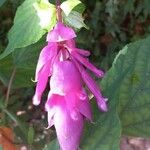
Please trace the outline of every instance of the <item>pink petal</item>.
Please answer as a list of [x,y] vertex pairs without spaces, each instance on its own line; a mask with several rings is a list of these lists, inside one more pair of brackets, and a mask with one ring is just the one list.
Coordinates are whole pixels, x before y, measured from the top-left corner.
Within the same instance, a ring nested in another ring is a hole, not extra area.
[[74,58],[75,58],[86,67],[96,74],[98,77],[103,77],[104,75],[103,71],[102,71],[98,69],[88,61],[88,59],[83,57],[74,51],[71,52],[71,53]]
[[48,112],[48,125],[47,129],[53,126],[54,124],[54,116],[56,111],[55,108],[53,108],[49,111]]
[[[70,92],[66,95],[64,97],[66,101],[66,106],[73,120],[74,119],[78,119],[79,113],[80,113],[91,121],[92,120],[92,116],[90,104],[88,100],[88,97],[86,93],[85,92],[86,91],[80,90],[82,91],[77,92],[79,91],[72,91],[72,93]],[[83,93],[84,95],[84,100],[83,97]],[[86,97],[85,95],[86,94]]]
[[36,69],[35,81],[39,80],[38,79],[39,73],[43,66],[49,61],[51,64],[51,60],[56,56],[57,52],[57,44],[55,43],[49,43],[48,45],[43,48],[40,54],[38,62]]
[[48,79],[50,67],[50,63],[48,61],[46,65],[45,63],[45,65],[40,71],[37,84],[36,87],[35,96],[34,94],[33,101],[34,106],[35,105],[39,105],[40,103],[42,94],[46,87]]
[[74,39],[72,38],[76,37],[76,35],[73,29],[65,26],[65,25],[59,22],[58,22],[52,31],[49,32],[47,36],[47,41],[50,42],[58,42],[65,41],[70,39]]
[[68,93],[69,92],[79,90],[82,86],[81,77],[79,72],[74,64],[70,61],[55,61],[54,65],[53,66],[53,71],[50,82],[51,92],[55,94],[64,95]]
[[76,40],[72,39],[65,42],[66,43],[65,47],[69,50],[70,53],[73,51],[77,52],[78,54],[82,54],[81,55],[86,57],[90,55],[90,52],[86,50],[75,48],[75,41]]
[[90,76],[82,66],[74,59],[73,60],[78,68],[80,72],[83,79],[87,86],[96,98],[97,102],[97,103],[99,107],[102,111],[107,111],[106,98],[104,98],[102,97],[100,89],[96,83]]
[[66,107],[70,115],[73,120],[78,120],[79,118],[77,117],[80,117],[80,112],[79,114],[78,106],[80,101],[78,97],[76,95],[76,91],[72,91],[70,92],[66,95],[64,96],[66,103]]
[[45,105],[45,109],[48,113],[48,127],[46,128],[50,128],[53,124],[54,126],[54,114],[56,113],[57,109],[57,103],[60,103],[59,100],[61,97],[61,96],[53,94],[50,92],[49,92],[47,101]]
[[[81,114],[82,114],[91,121],[92,121],[92,110],[90,105],[88,96],[85,97],[87,98],[83,100],[83,92],[80,94],[78,94],[79,102],[78,108]],[[84,93],[84,96],[86,94],[87,96],[87,93]]]
[[84,56],[90,56],[90,52],[89,51],[76,48],[74,50],[79,54],[83,55]]
[[81,114],[85,116],[85,117],[91,121],[92,121],[92,110],[88,99],[87,99],[83,101],[80,101],[78,108]]
[[66,46],[71,48],[75,48],[75,40],[74,39],[70,39],[70,40],[65,41]]
[[52,93],[51,94],[51,90],[48,95],[48,97],[45,105],[45,109],[46,111],[50,111],[53,106],[56,104],[54,103],[58,101],[54,100],[56,101],[53,100],[57,98],[57,95],[56,95]]
[[79,114],[78,117],[78,119],[72,119],[72,118],[69,113],[67,109],[65,103],[65,101],[61,96],[59,100],[60,102],[59,106],[57,103],[57,110],[54,116],[54,123],[56,130],[57,136],[60,146],[62,150],[77,150],[79,145],[81,135],[83,128],[83,116]]

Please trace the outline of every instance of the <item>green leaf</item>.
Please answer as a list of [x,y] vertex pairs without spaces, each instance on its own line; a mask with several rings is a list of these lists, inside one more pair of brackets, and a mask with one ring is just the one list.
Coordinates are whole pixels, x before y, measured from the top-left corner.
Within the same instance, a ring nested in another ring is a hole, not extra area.
[[78,0],[68,0],[64,2],[63,2],[60,7],[61,7],[61,8],[65,14],[67,16],[68,16],[75,6],[76,6],[82,2]]
[[[104,94],[106,96],[110,99],[109,102],[108,107],[109,105],[109,111],[105,113],[100,112],[97,107],[96,104],[93,107],[94,119],[94,123],[90,124],[92,123],[87,124],[85,129],[83,138],[81,145],[81,149],[88,150],[101,150],[99,149],[106,150],[119,150],[120,141],[121,133],[121,126],[117,112],[117,110],[116,108],[118,103],[115,99],[115,94],[113,97],[112,94],[114,91],[114,87],[111,87],[111,90],[107,91],[107,89],[103,90],[105,91]],[[107,87],[106,86],[106,81],[104,81],[103,86]]]
[[35,135],[34,128],[31,126],[30,125],[28,132],[28,144],[32,144],[34,141],[34,133]]
[[[20,68],[22,69],[17,68],[16,71],[14,79],[13,78],[12,88],[16,88],[27,87],[33,85],[32,80],[31,82],[31,78],[35,77],[34,76],[34,69],[28,68]],[[8,86],[9,81],[11,77],[11,75],[14,69],[15,69],[15,65],[13,63],[12,57],[10,56],[7,57],[2,60],[4,61],[0,61],[0,79],[6,87],[7,86]]]
[[81,3],[79,4],[72,9],[72,11],[77,11],[77,12],[82,14],[85,10],[86,7],[85,6],[83,3]]
[[105,88],[109,95],[110,99],[110,101],[119,101],[119,109],[118,107],[119,114],[121,121],[123,130],[123,134],[125,134],[135,136],[139,136],[150,137],[150,82],[150,41],[150,37],[147,38],[133,43],[132,43],[124,47],[116,57],[112,67],[107,73],[105,77],[102,81],[103,85],[103,88]]
[[37,43],[24,48],[16,49],[13,53],[13,55],[10,55],[1,60],[0,61],[0,80],[7,86],[14,68],[16,68],[16,71],[14,79],[12,84],[12,88],[28,87],[29,86],[34,85],[31,79],[34,78],[34,74],[36,66],[39,53],[44,44],[43,40],[41,40]]
[[47,31],[45,30],[49,30],[55,25],[56,19],[56,15],[54,7],[52,4],[48,3],[49,2],[45,0],[41,0],[39,3],[39,0],[25,0],[25,1],[17,10],[14,21],[14,24],[10,31],[8,35],[9,43],[6,49],[2,55],[0,55],[0,59],[4,58],[5,57],[17,48],[22,48],[37,42]]
[[23,48],[17,49],[12,53],[13,59],[13,63],[14,61],[15,66],[17,66],[17,68],[28,68],[35,69],[37,62],[37,60],[39,56],[39,54],[43,47],[46,45],[45,38],[43,38],[35,44],[33,44],[29,46]]
[[42,150],[59,150],[60,149],[59,146],[57,139],[54,139],[54,140],[49,143],[50,144],[45,145],[44,149]]
[[33,5],[37,12],[38,17],[39,15],[40,21],[40,26],[43,28],[41,29],[51,30],[54,25],[55,25],[56,21],[56,10],[55,5],[49,3],[48,0],[42,0],[39,2],[37,2],[33,4]]
[[71,13],[67,16],[64,15],[64,19],[67,24],[75,28],[76,29],[82,29],[80,28],[85,27],[87,30],[88,28],[84,22],[84,20],[82,16],[79,12],[75,11],[71,11]]
[[0,7],[4,4],[6,0],[0,0]]
[[135,136],[139,136],[150,137],[150,85],[150,37],[147,38],[127,45],[119,54],[115,65],[116,67],[116,73],[118,73],[123,77],[118,88],[116,89],[119,93],[120,108],[119,106],[119,108],[120,118],[122,122],[123,129],[123,133]]

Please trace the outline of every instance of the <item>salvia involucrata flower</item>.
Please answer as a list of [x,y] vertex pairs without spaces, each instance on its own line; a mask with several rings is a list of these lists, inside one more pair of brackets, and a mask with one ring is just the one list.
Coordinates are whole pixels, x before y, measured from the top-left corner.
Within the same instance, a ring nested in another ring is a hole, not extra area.
[[89,62],[88,57],[91,52],[77,48],[76,48],[74,39],[76,35],[73,29],[64,25],[62,22],[58,22],[52,31],[48,32],[47,39],[48,44],[42,50],[40,54],[36,70],[35,79],[37,83],[34,97],[33,98],[33,105],[39,105],[41,100],[42,94],[46,87],[48,81],[50,85],[50,89],[45,107],[45,108],[48,113],[48,128],[54,125],[56,130],[57,136],[60,146],[62,150],[77,150],[79,146],[80,139],[83,128],[83,123],[86,118],[91,121],[92,121],[91,109],[88,96],[86,91],[83,86],[86,85],[96,98],[97,103],[99,107],[102,111],[107,111],[107,107],[106,103],[107,99],[102,96],[100,88],[92,78],[87,71],[87,69],[94,73],[97,77],[103,77],[104,75],[103,71],[97,69],[94,65]]

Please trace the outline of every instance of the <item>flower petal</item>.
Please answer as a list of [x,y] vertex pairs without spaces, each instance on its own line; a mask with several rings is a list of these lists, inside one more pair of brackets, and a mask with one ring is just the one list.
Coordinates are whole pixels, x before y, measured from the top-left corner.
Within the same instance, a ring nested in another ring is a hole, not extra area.
[[47,64],[44,65],[44,66],[40,71],[38,78],[38,82],[37,82],[35,94],[33,98],[33,104],[35,105],[39,105],[40,103],[42,94],[46,87],[48,79],[50,68],[50,64],[48,61]]
[[59,106],[57,102],[57,110],[54,116],[54,123],[56,130],[57,135],[60,146],[62,150],[77,150],[79,145],[81,135],[83,128],[83,116],[79,114],[78,117],[78,119],[72,119],[72,118],[69,113],[66,106],[65,100],[61,97],[60,96],[59,102],[60,102]]
[[75,50],[71,52],[72,56],[76,59],[86,67],[96,74],[98,77],[103,77],[104,75],[103,71],[102,71],[98,69],[92,64],[88,61],[88,59],[83,57],[79,54],[75,52]]
[[[62,100],[60,100],[64,98],[63,97],[55,94],[51,93],[51,90],[48,95],[48,98],[45,105],[45,109],[48,113],[48,127],[46,128],[50,128],[53,124],[54,126],[54,115],[57,111],[57,109],[59,105],[60,105]],[[58,102],[58,106],[57,105]]]
[[56,111],[55,108],[53,108],[49,111],[48,112],[48,125],[47,129],[53,126],[54,124],[54,116]]
[[82,86],[81,77],[79,72],[76,67],[72,62],[67,60],[68,61],[55,61],[54,65],[53,66],[53,71],[50,82],[51,92],[55,94],[64,95],[68,93],[69,92],[79,90]]
[[79,70],[79,71],[81,74],[83,80],[86,84],[87,86],[96,98],[97,102],[97,103],[99,107],[102,111],[107,111],[106,98],[104,98],[102,97],[100,89],[96,83],[86,71],[77,61],[73,58],[74,61]]
[[65,46],[71,48],[75,48],[75,40],[74,39],[70,39],[70,40],[65,41]]
[[39,57],[38,62],[36,69],[35,80],[36,82],[38,79],[39,73],[43,66],[49,61],[51,64],[51,60],[56,56],[57,52],[57,44],[55,43],[49,43],[48,45],[43,48],[41,52]]
[[90,56],[90,52],[89,51],[76,48],[74,50],[79,54],[83,55],[84,56]]
[[[85,91],[84,92],[84,93],[83,92],[80,94],[78,94],[79,102],[78,101],[79,105],[78,103],[78,108],[81,114],[83,115],[91,121],[92,121],[92,110],[89,102],[89,98],[88,97],[86,92],[85,94]],[[83,96],[82,95],[84,94],[84,96],[86,93],[86,98],[83,100]]]
[[47,41],[50,42],[58,42],[65,41],[70,39],[74,39],[72,38],[76,37],[76,35],[73,29],[65,26],[63,23],[58,22],[52,31],[49,32],[47,36]]

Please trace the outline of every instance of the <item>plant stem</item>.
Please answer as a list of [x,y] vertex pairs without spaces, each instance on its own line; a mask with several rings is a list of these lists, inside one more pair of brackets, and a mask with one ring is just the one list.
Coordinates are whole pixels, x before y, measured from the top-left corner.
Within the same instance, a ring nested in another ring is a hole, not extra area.
[[56,7],[57,11],[56,9],[57,13],[56,11],[57,15],[57,18],[58,22],[62,22],[62,16],[61,11],[62,13],[60,6],[60,0],[56,0]]
[[5,107],[6,109],[8,104],[10,93],[10,92],[13,80],[16,72],[16,68],[14,68],[11,75],[8,85],[8,89],[7,90],[5,103]]

